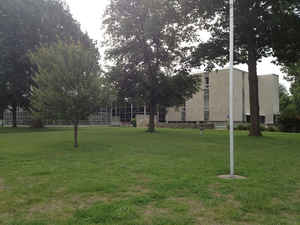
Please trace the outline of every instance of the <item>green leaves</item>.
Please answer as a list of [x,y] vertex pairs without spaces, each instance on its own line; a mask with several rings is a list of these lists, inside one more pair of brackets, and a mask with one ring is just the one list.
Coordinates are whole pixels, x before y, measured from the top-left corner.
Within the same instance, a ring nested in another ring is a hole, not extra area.
[[36,85],[33,89],[32,104],[33,108],[41,112],[48,117],[54,117],[59,114],[62,118],[71,121],[75,123],[82,119],[86,119],[89,115],[97,110],[101,102],[103,102],[102,96],[104,88],[102,80],[100,76],[100,68],[98,62],[99,59],[98,52],[93,49],[86,48],[83,43],[75,42],[67,43],[60,41],[58,43],[48,47],[44,46],[30,55],[31,62],[37,65],[37,71],[34,77],[34,81]]
[[79,24],[75,21],[64,3],[59,0],[0,0],[0,31],[1,35],[0,42],[1,53],[0,60],[0,76],[1,96],[7,100],[6,105],[18,105],[25,108],[29,106],[29,98],[31,94],[31,87],[33,84],[32,75],[35,71],[34,66],[30,63],[27,55],[29,51],[33,51],[43,44],[48,44],[55,43],[58,38],[62,40],[69,40],[82,41],[88,46],[92,46],[92,42],[80,29]]
[[[133,98],[148,103],[168,105],[176,103],[182,103],[186,97],[191,97],[190,93],[186,94],[185,88],[194,91],[197,89],[197,83],[192,79],[188,79],[190,66],[186,63],[191,47],[186,47],[186,43],[195,40],[196,28],[189,25],[184,16],[184,8],[179,1],[175,0],[115,0],[111,2],[106,11],[104,23],[106,34],[108,49],[106,53],[107,59],[114,62],[114,66],[109,70],[108,76],[112,82],[119,91],[120,98]],[[184,79],[189,85],[175,89],[169,88],[177,83],[177,79],[176,75]]]

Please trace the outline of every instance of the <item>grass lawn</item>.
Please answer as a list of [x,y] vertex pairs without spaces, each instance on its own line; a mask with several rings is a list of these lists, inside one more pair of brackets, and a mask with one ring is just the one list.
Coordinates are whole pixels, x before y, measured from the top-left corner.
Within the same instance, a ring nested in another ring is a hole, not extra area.
[[221,180],[216,175],[228,173],[228,134],[224,131],[206,131],[204,136],[200,136],[198,130],[181,130],[161,129],[155,134],[146,133],[143,129],[125,128],[97,128],[80,128],[79,133],[79,147],[76,151],[73,147],[73,130],[66,128],[56,128],[37,131],[30,129],[0,129],[0,224],[9,225],[159,225],[226,225],[241,225],[254,224],[267,225],[300,224],[300,134],[267,133],[261,138],[248,137],[246,132],[236,132],[236,168],[239,175],[248,176],[247,180]]

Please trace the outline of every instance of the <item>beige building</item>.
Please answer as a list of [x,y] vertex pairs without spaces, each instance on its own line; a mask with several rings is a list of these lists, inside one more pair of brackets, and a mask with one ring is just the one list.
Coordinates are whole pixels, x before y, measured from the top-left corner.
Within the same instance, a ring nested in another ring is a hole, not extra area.
[[[181,107],[168,108],[166,118],[166,122],[199,122],[203,121],[223,124],[228,121],[229,109],[229,70],[227,69],[218,71],[200,74],[202,81],[200,91],[197,93]],[[279,80],[277,75],[271,74],[267,75],[258,76],[259,86],[259,97],[261,122],[265,124],[275,124],[276,116],[279,115]],[[248,74],[249,73],[241,70],[234,69],[233,81],[234,87],[233,94],[234,92],[234,110],[233,115],[235,123],[242,123],[249,122],[250,118],[249,91]]]

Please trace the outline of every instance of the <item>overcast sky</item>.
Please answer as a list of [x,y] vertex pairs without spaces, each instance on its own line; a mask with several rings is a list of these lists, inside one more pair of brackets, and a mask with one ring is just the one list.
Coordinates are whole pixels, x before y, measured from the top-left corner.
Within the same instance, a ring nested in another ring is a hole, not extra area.
[[[110,0],[66,0],[70,8],[70,10],[74,17],[81,25],[82,30],[88,32],[91,38],[100,42],[103,36],[103,32],[101,29],[102,16],[107,5]],[[280,75],[280,83],[284,84],[285,86],[289,87],[288,82],[283,79],[283,75],[281,72],[279,67],[271,63],[272,58],[263,59],[262,63],[258,63],[258,75],[269,74],[276,74]],[[247,65],[238,65],[237,68],[247,71]]]

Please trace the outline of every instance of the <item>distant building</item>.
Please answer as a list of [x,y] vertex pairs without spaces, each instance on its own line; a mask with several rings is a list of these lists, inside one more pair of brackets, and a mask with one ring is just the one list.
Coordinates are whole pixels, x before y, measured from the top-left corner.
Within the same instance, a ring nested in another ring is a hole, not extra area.
[[[196,74],[202,77],[201,90],[197,93],[181,107],[172,107],[167,109],[166,120],[168,122],[209,122],[217,124],[224,124],[228,121],[229,113],[229,69],[226,69],[209,73]],[[267,75],[258,76],[259,88],[259,98],[261,123],[268,125],[276,123],[277,117],[279,114],[279,80],[278,75],[271,74]],[[243,123],[250,122],[249,86],[248,77],[248,72],[236,69],[234,69],[233,79],[234,91],[233,89],[234,96],[233,103],[234,101],[233,117],[235,123]]]

